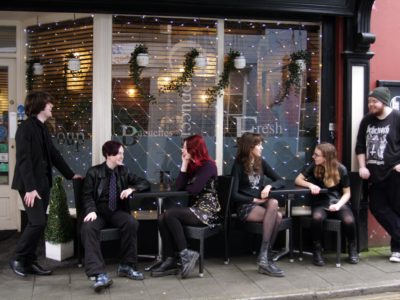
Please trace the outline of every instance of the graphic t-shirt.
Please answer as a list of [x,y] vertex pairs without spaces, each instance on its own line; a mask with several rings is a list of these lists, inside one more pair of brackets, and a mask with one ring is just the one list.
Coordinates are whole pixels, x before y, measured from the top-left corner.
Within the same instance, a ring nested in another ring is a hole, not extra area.
[[400,111],[393,110],[385,119],[381,120],[370,114],[366,115],[361,122],[357,138],[356,150],[356,154],[365,154],[367,167],[370,171],[371,175],[371,181],[375,183],[384,180],[396,164],[400,163]]

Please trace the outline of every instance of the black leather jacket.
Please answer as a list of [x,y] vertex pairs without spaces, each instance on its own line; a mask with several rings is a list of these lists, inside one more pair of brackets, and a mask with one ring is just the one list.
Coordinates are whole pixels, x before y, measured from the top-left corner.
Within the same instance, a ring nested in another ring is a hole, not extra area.
[[[104,185],[108,183],[106,169],[106,164],[105,162],[101,164],[90,168],[87,172],[84,182],[83,187],[83,204],[82,211],[84,216],[92,212],[97,212],[97,207],[98,201],[102,193]],[[139,192],[146,190],[150,188],[150,184],[147,180],[137,176],[130,173],[128,168],[124,166],[118,166],[116,169],[118,181],[117,182],[117,190],[122,191],[128,188],[132,188]]]

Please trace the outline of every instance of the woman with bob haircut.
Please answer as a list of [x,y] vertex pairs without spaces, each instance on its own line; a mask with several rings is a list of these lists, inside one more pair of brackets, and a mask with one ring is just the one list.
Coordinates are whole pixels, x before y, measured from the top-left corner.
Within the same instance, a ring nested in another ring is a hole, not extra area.
[[[263,139],[261,135],[256,133],[244,133],[237,143],[237,155],[231,173],[234,179],[232,198],[236,206],[238,216],[241,221],[250,222],[263,222],[263,234],[261,247],[258,259],[259,273],[277,277],[284,277],[284,272],[273,263],[271,250],[278,232],[278,228],[282,220],[282,216],[278,210],[279,206],[277,199],[269,198],[269,193],[271,189],[277,189],[284,186],[284,181],[268,164],[262,157],[263,146],[262,145]],[[266,177],[269,179],[267,182]]]
[[[302,172],[295,178],[295,184],[301,186],[309,188],[314,196],[312,202],[312,225],[313,255],[313,264],[319,266],[326,265],[322,255],[322,248],[321,243],[323,231],[323,222],[328,216],[336,218],[341,220],[344,227],[344,231],[348,241],[349,263],[356,264],[359,262],[359,258],[356,247],[356,231],[354,217],[351,209],[347,203],[351,197],[350,190],[350,182],[348,172],[345,166],[338,162],[335,146],[329,143],[322,143],[316,146],[313,156],[313,162],[304,168]],[[319,194],[321,188],[328,188],[328,194]]]
[[159,217],[159,229],[163,244],[163,262],[159,267],[152,270],[151,275],[155,277],[177,274],[179,270],[177,263],[177,253],[181,263],[180,270],[182,278],[186,278],[193,269],[199,256],[198,252],[187,249],[187,244],[183,228],[184,225],[197,226],[202,226],[206,225],[212,227],[220,221],[219,215],[220,207],[217,197],[216,188],[217,171],[216,164],[209,155],[205,142],[202,136],[198,135],[193,135],[184,139],[182,151],[182,162],[180,172],[176,180],[176,188],[179,190],[185,190],[189,192],[190,196],[190,207],[176,207],[168,209]]

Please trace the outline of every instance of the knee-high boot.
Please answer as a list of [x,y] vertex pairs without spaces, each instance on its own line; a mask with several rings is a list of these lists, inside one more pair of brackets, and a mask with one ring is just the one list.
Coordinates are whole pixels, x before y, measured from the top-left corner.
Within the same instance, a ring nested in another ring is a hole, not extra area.
[[272,253],[269,242],[262,242],[258,259],[259,270],[258,268],[259,273],[264,274],[275,277],[283,277],[284,273],[281,269],[276,266],[272,259]]

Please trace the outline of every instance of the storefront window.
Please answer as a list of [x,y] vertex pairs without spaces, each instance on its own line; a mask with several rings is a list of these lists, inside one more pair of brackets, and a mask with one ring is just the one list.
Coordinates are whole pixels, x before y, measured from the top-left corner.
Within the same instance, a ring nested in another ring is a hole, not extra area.
[[229,87],[224,92],[224,173],[229,173],[236,154],[236,142],[243,132],[256,132],[262,134],[265,138],[263,156],[280,175],[287,179],[294,179],[303,165],[311,159],[311,154],[319,135],[320,89],[320,51],[321,47],[320,26],[316,25],[258,22],[229,21],[225,23],[225,54],[231,49],[239,52],[246,58],[246,63],[243,69],[237,70],[231,74]]
[[[125,162],[133,172],[148,179],[152,182],[170,181],[177,176],[181,162],[181,148],[183,138],[193,134],[200,134],[205,137],[210,153],[215,158],[215,107],[207,105],[205,92],[207,88],[215,84],[216,74],[216,34],[215,21],[211,20],[124,16],[115,16],[113,20],[112,71],[112,107],[113,119],[112,126],[113,138],[121,141],[126,145]],[[139,88],[135,83],[132,70],[131,53],[140,45],[147,48],[149,63],[141,69]],[[205,65],[192,65],[194,73],[183,82],[178,80],[185,72],[185,55],[189,55],[195,49],[206,61]]]
[[[48,127],[53,137],[53,142],[69,165],[76,173],[85,174],[87,169],[91,166],[92,146],[92,63],[93,41],[93,23],[92,18],[81,19],[33,26],[26,29],[27,37],[27,60],[26,87],[27,91],[47,91],[53,95],[55,99],[52,119],[48,121]],[[65,185],[68,195],[69,205],[74,206],[71,181],[66,181]]]

